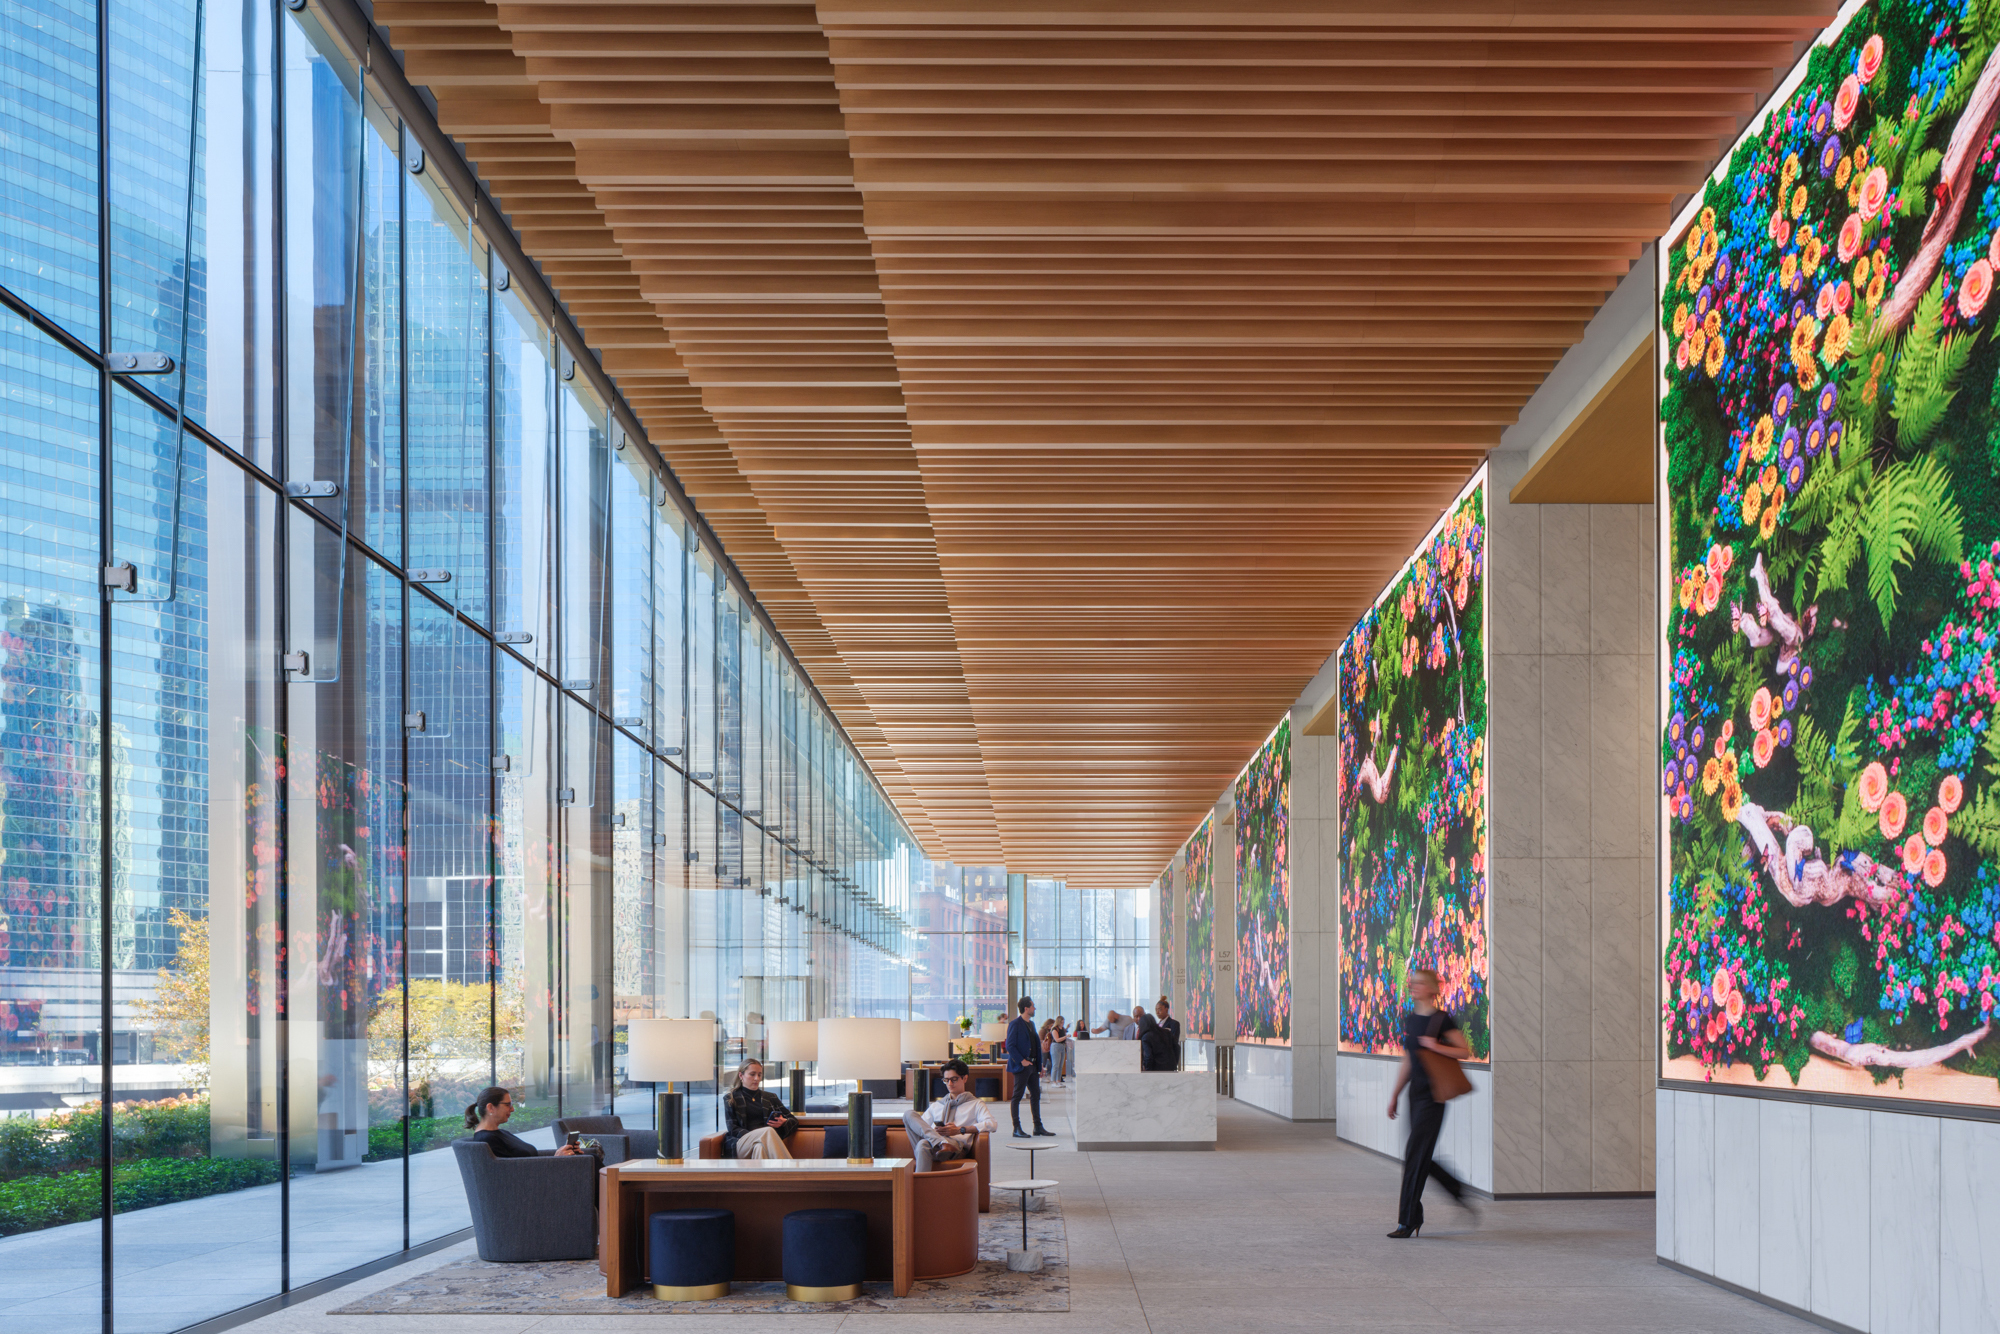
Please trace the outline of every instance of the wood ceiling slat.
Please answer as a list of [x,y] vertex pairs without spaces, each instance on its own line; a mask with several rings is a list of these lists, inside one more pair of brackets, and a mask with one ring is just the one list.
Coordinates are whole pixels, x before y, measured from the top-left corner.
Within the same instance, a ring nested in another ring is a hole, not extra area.
[[377,0],[407,55],[577,317],[930,852],[1088,883],[1135,884],[1155,874],[1703,174],[1834,7],[1828,0],[1696,0],[1673,9],[1606,0],[1299,0],[1226,8],[1205,0],[1093,0],[1082,10],[1010,0],[839,5]]

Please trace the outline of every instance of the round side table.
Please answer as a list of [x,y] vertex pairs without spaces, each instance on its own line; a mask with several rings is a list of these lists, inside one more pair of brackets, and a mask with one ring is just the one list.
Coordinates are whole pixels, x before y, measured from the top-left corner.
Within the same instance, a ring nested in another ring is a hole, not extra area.
[[1009,1251],[1007,1257],[1007,1269],[1018,1272],[1039,1272],[1043,1263],[1042,1253],[1037,1249],[1029,1250],[1027,1231],[1027,1199],[1032,1192],[1054,1188],[1058,1183],[1054,1179],[1031,1178],[992,1182],[992,1188],[1020,1190],[1022,1200],[1022,1248],[1017,1251]]

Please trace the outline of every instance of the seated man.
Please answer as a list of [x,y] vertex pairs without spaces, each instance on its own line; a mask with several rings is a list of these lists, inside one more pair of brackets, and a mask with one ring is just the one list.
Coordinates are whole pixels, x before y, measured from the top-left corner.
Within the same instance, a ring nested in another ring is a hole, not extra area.
[[933,1103],[925,1114],[914,1109],[903,1114],[903,1122],[912,1144],[918,1172],[931,1171],[937,1163],[973,1157],[979,1132],[993,1133],[997,1127],[988,1109],[969,1089],[969,1070],[964,1061],[954,1058],[940,1068],[947,1092]]

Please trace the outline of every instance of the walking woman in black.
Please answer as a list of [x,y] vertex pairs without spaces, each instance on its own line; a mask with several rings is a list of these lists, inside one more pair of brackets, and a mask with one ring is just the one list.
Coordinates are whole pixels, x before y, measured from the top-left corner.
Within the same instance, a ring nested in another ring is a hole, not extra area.
[[1397,1118],[1399,1099],[1406,1085],[1409,1091],[1410,1121],[1405,1153],[1398,1228],[1386,1235],[1398,1240],[1417,1236],[1425,1218],[1421,1198],[1427,1179],[1434,1178],[1459,1205],[1471,1210],[1471,1199],[1466,1186],[1433,1160],[1445,1113],[1445,1104],[1435,1099],[1430,1075],[1418,1052],[1429,1052],[1461,1062],[1472,1055],[1461,1025],[1447,1012],[1437,1008],[1438,980],[1434,971],[1417,966],[1408,973],[1407,990],[1416,1004],[1403,1020],[1404,1057],[1387,1107],[1390,1120]]

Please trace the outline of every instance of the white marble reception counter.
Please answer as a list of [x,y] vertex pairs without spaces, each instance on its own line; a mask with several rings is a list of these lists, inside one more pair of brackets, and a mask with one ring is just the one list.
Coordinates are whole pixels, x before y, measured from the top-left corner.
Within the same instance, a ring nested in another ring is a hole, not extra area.
[[1216,1138],[1216,1098],[1213,1075],[1208,1071],[1139,1072],[1137,1042],[1092,1042],[1076,1044],[1079,1055],[1089,1046],[1097,1069],[1079,1059],[1076,1074],[1074,1121],[1077,1146],[1082,1151],[1213,1149]]
[[1073,1043],[1075,1073],[1079,1076],[1102,1073],[1138,1073],[1141,1067],[1139,1043],[1134,1040],[1092,1039]]

